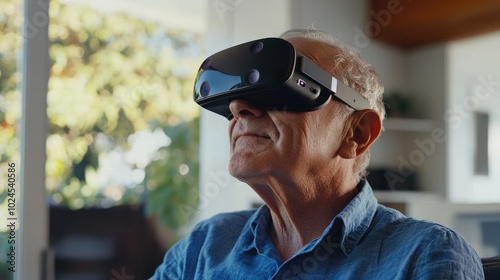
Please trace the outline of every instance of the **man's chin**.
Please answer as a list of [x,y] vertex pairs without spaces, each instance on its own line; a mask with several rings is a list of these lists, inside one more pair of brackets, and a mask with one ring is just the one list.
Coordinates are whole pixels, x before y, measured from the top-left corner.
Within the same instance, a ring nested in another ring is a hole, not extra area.
[[248,183],[259,178],[261,178],[264,176],[263,171],[264,171],[262,167],[259,167],[253,164],[248,164],[248,162],[234,162],[231,160],[228,166],[228,170],[231,176],[243,182]]
[[250,172],[249,172],[248,168],[244,168],[243,166],[236,164],[229,163],[228,170],[230,174],[230,175],[239,180],[242,181],[250,176]]

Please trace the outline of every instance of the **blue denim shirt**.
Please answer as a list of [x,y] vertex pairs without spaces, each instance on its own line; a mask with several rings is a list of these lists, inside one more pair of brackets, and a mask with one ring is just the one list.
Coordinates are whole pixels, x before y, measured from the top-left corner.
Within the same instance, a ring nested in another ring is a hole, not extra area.
[[322,235],[305,246],[291,258],[283,262],[269,235],[269,227],[271,222],[270,209],[265,205],[257,210],[220,214],[198,224],[189,235],[171,248],[151,279],[350,279],[484,279],[480,260],[473,248],[457,233],[445,227],[431,222],[421,221],[406,217],[398,212],[378,204],[367,181],[360,193],[333,219]]

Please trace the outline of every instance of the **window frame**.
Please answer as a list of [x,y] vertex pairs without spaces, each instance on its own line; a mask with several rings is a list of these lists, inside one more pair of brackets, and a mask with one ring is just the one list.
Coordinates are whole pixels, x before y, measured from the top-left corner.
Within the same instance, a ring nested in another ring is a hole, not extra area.
[[20,182],[19,203],[18,207],[19,215],[19,226],[17,234],[17,245],[16,271],[14,275],[14,280],[27,279],[51,279],[52,268],[47,257],[49,238],[49,210],[46,201],[45,174],[46,148],[46,138],[48,134],[47,113],[47,95],[50,66],[48,29],[49,23],[49,0],[39,0],[35,1],[23,1],[24,10],[22,64],[22,82],[21,86],[22,98],[21,133],[20,131],[21,152],[19,174]]

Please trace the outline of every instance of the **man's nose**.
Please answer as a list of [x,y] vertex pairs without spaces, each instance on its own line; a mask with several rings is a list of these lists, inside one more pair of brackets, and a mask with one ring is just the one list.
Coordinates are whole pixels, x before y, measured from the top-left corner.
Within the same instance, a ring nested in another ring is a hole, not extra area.
[[234,118],[239,119],[237,118],[252,117],[261,117],[265,112],[265,110],[250,103],[244,100],[240,99],[235,99],[230,102],[229,107],[229,108],[232,113]]

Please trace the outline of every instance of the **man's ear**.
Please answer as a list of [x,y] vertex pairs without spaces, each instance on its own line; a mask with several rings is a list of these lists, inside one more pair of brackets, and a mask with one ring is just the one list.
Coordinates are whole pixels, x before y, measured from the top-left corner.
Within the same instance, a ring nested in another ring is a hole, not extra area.
[[349,127],[342,144],[340,148],[340,156],[347,159],[347,158],[351,159],[359,156],[365,152],[372,144],[379,135],[382,127],[380,118],[376,111],[369,109],[365,110],[357,111],[351,115],[350,127]]

